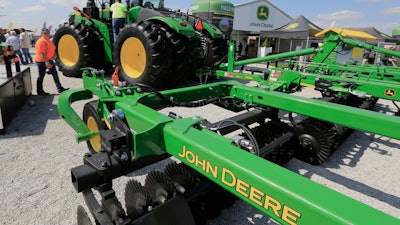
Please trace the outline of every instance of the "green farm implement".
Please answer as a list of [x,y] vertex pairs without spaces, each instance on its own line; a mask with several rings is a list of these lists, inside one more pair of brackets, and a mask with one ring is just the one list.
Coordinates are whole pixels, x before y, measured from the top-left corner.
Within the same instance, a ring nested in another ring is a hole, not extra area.
[[[259,86],[271,91],[277,91],[287,93],[299,92],[303,87],[310,87],[320,92],[322,96],[320,100],[333,102],[365,109],[372,109],[378,98],[391,100],[400,112],[400,107],[395,103],[399,101],[399,87],[400,70],[393,66],[371,65],[362,65],[354,63],[339,63],[335,61],[341,49],[359,48],[394,57],[399,58],[400,53],[370,45],[354,38],[364,38],[369,35],[363,33],[333,28],[319,33],[324,36],[323,43],[317,48],[310,48],[302,50],[271,55],[265,57],[235,61],[234,48],[232,42],[229,47],[228,62],[220,65],[220,69],[215,71],[216,77],[227,77],[255,81]],[[298,135],[298,148],[308,149],[308,155],[303,152],[294,155],[295,157],[316,165],[325,161],[337,146],[336,142],[347,136],[352,130],[334,123],[322,123],[312,118],[302,122],[304,129],[302,134]],[[233,70],[239,66],[263,62],[272,62],[286,59],[288,64],[284,67],[275,67],[264,70],[262,74],[255,75]],[[298,58],[313,54],[313,60],[306,65],[303,61],[296,61],[292,58]],[[399,111],[394,114],[399,116]]]
[[[230,77],[258,81],[262,86],[267,86],[271,90],[289,93],[298,90],[299,87],[308,86],[321,91],[324,96],[351,94],[359,96],[370,96],[392,100],[399,100],[398,92],[399,88],[400,71],[397,67],[376,65],[364,65],[349,63],[337,63],[336,58],[338,54],[339,48],[351,48],[355,47],[377,52],[377,53],[400,58],[400,52],[389,50],[364,43],[353,38],[346,38],[332,30],[324,32],[325,37],[322,46],[318,48],[310,48],[302,50],[278,54],[257,58],[238,61],[234,61],[234,54],[233,45],[230,46],[228,62],[220,65],[220,70],[216,70],[215,75],[218,77]],[[289,58],[287,67],[276,67],[265,71],[265,74],[251,76],[248,74],[234,71],[234,67],[255,63],[276,61]],[[293,62],[291,58],[308,55],[315,55],[314,59],[305,67],[301,61]]]
[[[85,154],[83,165],[71,169],[72,182],[77,191],[82,193],[90,212],[97,224],[201,224],[212,215],[232,203],[233,196],[241,199],[282,224],[400,224],[400,220],[292,172],[281,166],[291,158],[297,157],[312,164],[321,164],[352,128],[400,140],[400,120],[397,116],[371,111],[378,98],[382,98],[397,101],[398,72],[396,68],[340,64],[330,60],[336,48],[344,43],[366,48],[373,48],[361,42],[352,40],[336,33],[328,33],[323,46],[289,53],[282,53],[261,58],[235,61],[234,57],[233,44],[229,45],[228,62],[220,64],[213,74],[218,77],[238,78],[253,81],[254,85],[247,85],[233,79],[218,82],[161,91],[142,83],[114,84],[103,70],[88,68],[82,69],[83,88],[64,92],[59,96],[58,109],[61,116],[77,132],[76,141],[87,141],[89,152]],[[171,157],[176,161],[166,166],[163,171],[154,170],[148,173],[144,184],[132,179],[126,185],[124,207],[113,189],[112,181],[131,172]],[[280,60],[315,53],[315,58],[307,67],[303,67],[297,62],[290,62],[287,68],[272,68],[259,75],[236,72],[235,67],[258,62]],[[174,110],[180,107],[199,107],[212,104],[236,114],[215,122],[199,116],[182,116]],[[312,87],[322,93],[322,98],[312,99],[289,94],[305,86]],[[85,104],[82,119],[72,107],[73,101],[96,99]],[[78,224],[92,224],[83,207],[78,207]],[[374,47],[374,51],[399,57],[398,53]],[[282,113],[289,113],[289,119],[282,118]],[[294,119],[293,114],[302,115]],[[101,194],[95,196],[94,189]]]
[[[224,82],[159,92],[144,86],[136,86],[116,88],[108,81],[103,78],[101,72],[87,71],[83,76],[84,89],[69,91],[59,97],[59,112],[77,132],[77,141],[88,140],[90,147],[94,138],[100,137],[101,149],[95,153],[87,154],[84,158],[84,165],[71,169],[72,181],[78,192],[82,192],[97,222],[101,224],[121,223],[148,224],[155,220],[155,225],[166,221],[163,213],[175,216],[177,210],[182,213],[203,204],[202,199],[204,193],[215,187],[207,182],[211,180],[222,187],[283,224],[366,224],[371,223],[397,224],[398,220],[363,204],[316,184],[271,162],[280,162],[291,155],[283,145],[296,135],[296,128],[283,123],[278,117],[278,109],[284,110],[353,128],[376,133],[399,139],[400,133],[396,128],[400,120],[396,117],[314,99],[309,99],[247,86],[235,81]],[[155,171],[149,174],[144,187],[134,182],[126,189],[126,212],[116,198],[112,188],[112,180],[125,174],[170,156],[174,156],[182,162],[172,165],[163,173]],[[213,103],[231,110],[245,109],[250,110],[237,116],[214,123],[210,123],[204,118],[196,117],[182,118],[172,112],[167,116],[156,111],[160,108],[178,106],[195,107]],[[87,119],[85,124],[70,106],[71,102],[91,98],[94,93],[99,99],[96,104],[87,104],[86,108]],[[103,197],[101,206],[97,203],[91,189],[98,189]],[[242,130],[241,134],[231,138],[224,135],[236,130]],[[167,224],[177,224],[182,218],[172,218]],[[180,224],[189,224],[195,219],[187,218]],[[201,213],[193,211],[194,218],[199,219]],[[256,123],[257,127],[249,129],[247,125]],[[89,126],[91,121],[97,121],[96,126]],[[103,127],[98,130],[88,129],[94,127]],[[332,204],[332,198],[339,204]],[[368,124],[359,121],[371,121]],[[149,211],[150,205],[155,210]]]

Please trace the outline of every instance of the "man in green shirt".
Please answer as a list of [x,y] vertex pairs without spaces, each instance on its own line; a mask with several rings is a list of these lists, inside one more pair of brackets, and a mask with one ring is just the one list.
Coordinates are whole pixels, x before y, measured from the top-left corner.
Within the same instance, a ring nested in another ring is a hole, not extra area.
[[116,40],[117,36],[119,33],[120,29],[124,27],[125,25],[125,20],[126,16],[128,13],[126,6],[121,3],[120,0],[116,0],[115,3],[112,4],[110,8],[110,10],[112,13],[112,21],[113,31],[114,43]]

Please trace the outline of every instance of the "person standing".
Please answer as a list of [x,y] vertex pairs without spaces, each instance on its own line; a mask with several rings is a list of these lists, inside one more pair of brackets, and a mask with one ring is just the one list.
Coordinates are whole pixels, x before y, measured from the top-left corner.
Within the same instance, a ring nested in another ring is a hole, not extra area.
[[240,42],[238,46],[238,56],[241,56],[242,54],[243,46],[244,45]]
[[35,37],[32,33],[30,36],[30,39],[32,47],[35,47]]
[[12,36],[10,34],[11,30],[7,30],[4,34],[5,38],[8,39],[8,37]]
[[16,31],[13,30],[10,32],[10,36],[7,38],[6,43],[12,46],[16,54],[20,59],[22,64],[25,65],[27,64],[24,59],[20,48],[21,44],[21,41],[19,37],[17,36]]
[[50,31],[46,28],[42,28],[41,33],[41,37],[37,41],[35,45],[36,54],[35,59],[38,69],[39,75],[37,79],[37,95],[50,95],[43,90],[43,80],[46,74],[47,73],[52,75],[57,89],[59,94],[70,88],[65,88],[61,85],[56,67],[54,62],[55,52],[56,48],[54,44],[50,39]]
[[121,3],[120,0],[116,0],[115,3],[112,4],[110,8],[110,10],[112,13],[112,18],[113,34],[114,42],[115,42],[120,30],[121,29],[125,26],[126,16],[128,13],[126,6]]
[[0,40],[1,42],[5,42],[6,40],[6,38],[3,32],[3,30],[4,29],[0,28]]
[[29,52],[29,48],[31,43],[30,44],[30,39],[28,33],[24,30],[26,29],[22,28],[20,30],[21,48],[23,54],[25,59],[25,61],[28,65],[28,63],[33,63],[33,61],[32,57]]
[[368,64],[370,56],[370,51],[366,50],[365,49],[363,56],[362,62],[363,66],[364,64]]

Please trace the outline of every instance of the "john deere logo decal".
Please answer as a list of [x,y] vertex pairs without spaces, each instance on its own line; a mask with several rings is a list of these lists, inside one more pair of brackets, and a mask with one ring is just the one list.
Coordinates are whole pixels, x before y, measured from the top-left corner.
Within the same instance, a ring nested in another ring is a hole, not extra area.
[[396,96],[396,91],[391,89],[386,89],[384,93],[386,97],[387,96],[392,97]]
[[269,8],[266,6],[259,6],[257,10],[257,18],[260,20],[267,20],[269,16]]

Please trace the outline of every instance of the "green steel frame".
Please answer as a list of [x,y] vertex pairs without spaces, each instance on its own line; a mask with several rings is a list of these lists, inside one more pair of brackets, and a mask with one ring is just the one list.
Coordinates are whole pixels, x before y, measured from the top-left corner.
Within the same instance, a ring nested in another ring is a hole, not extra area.
[[[164,99],[172,99],[182,102],[190,102],[216,98],[241,100],[249,107],[272,107],[339,124],[349,127],[390,137],[400,139],[400,132],[397,128],[400,124],[400,118],[383,114],[317,100],[294,96],[260,87],[250,87],[235,81],[230,81],[164,91],[160,95],[151,91],[145,91],[137,86],[115,88],[111,82],[105,79],[103,72],[85,70],[83,76],[84,88],[66,91],[59,96],[58,109],[59,113],[76,132],[78,141],[89,140],[94,134],[88,128],[71,106],[73,102],[92,98],[94,93],[98,98],[98,111],[100,118],[106,120],[111,111],[117,109],[123,112],[133,140],[132,152],[134,165],[136,159],[146,156],[168,154],[172,155],[259,210],[283,224],[400,224],[400,220],[294,173],[234,146],[232,140],[202,127],[198,125],[204,118],[197,117],[179,118],[175,119],[160,113],[156,109],[166,104]],[[359,121],[369,121],[369,123],[363,123]]]
[[[362,97],[371,96],[396,101],[400,100],[399,94],[400,90],[399,82],[400,80],[400,68],[389,66],[344,64],[336,63],[336,58],[331,56],[336,54],[338,46],[347,45],[370,50],[396,57],[400,57],[400,52],[389,50],[364,43],[355,39],[348,38],[344,38],[339,34],[332,32],[328,32],[324,39],[323,45],[319,48],[312,48],[296,51],[276,54],[258,58],[235,61],[234,46],[232,42],[229,47],[228,62],[221,64],[219,70],[214,71],[217,77],[229,77],[255,81],[272,90],[283,92],[291,92],[294,88],[302,86],[307,86],[315,88],[317,80],[323,80],[329,83],[329,90],[339,95],[346,94],[353,94]],[[234,71],[235,67],[254,63],[267,62],[288,59],[299,56],[311,55],[315,53],[315,58],[306,68],[302,68],[302,62],[295,63],[289,59],[288,67],[282,68],[277,67],[270,69],[269,74],[259,75],[255,75]]]

